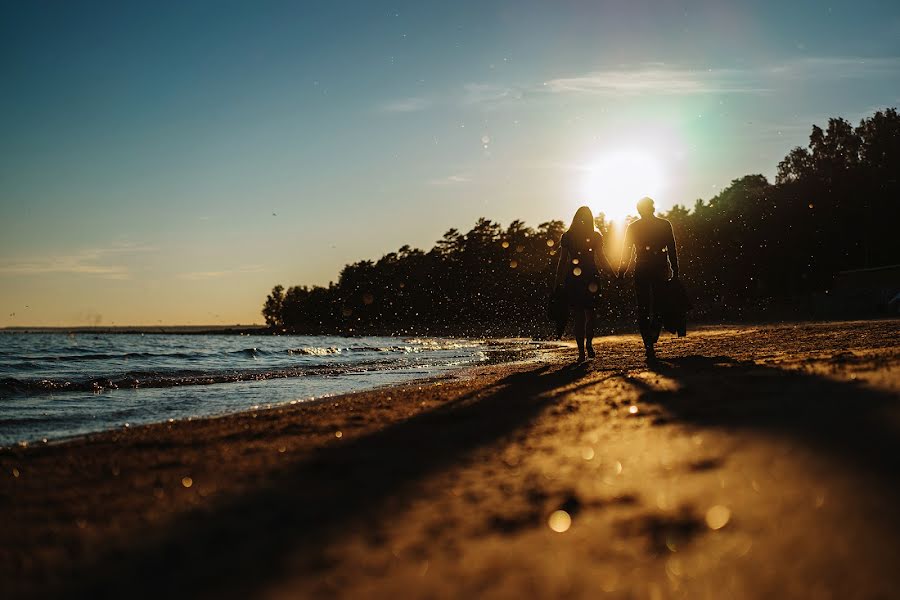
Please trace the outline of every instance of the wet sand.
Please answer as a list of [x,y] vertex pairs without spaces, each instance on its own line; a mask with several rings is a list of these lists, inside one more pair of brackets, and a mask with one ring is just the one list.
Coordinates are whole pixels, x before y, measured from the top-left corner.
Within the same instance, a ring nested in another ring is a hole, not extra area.
[[594,361],[573,367],[574,347],[546,351],[534,361],[478,367],[436,380],[227,417],[119,430],[59,444],[0,450],[0,596],[342,597],[805,598],[891,598],[900,585],[900,321],[855,323],[711,328],[660,341],[658,367],[648,369],[636,336],[601,338]]

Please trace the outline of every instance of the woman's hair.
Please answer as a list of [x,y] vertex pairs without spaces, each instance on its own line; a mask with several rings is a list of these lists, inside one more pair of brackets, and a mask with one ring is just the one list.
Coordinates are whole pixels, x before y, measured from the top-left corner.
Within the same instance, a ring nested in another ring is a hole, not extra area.
[[586,239],[595,231],[593,214],[588,206],[583,206],[577,209],[568,232],[575,239],[583,242]]

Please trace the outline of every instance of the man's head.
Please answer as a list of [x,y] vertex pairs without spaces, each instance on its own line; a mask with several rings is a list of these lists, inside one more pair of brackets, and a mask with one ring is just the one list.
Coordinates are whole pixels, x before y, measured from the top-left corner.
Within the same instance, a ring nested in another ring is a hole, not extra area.
[[637,203],[637,210],[641,217],[652,217],[655,211],[654,202],[650,197],[642,197]]

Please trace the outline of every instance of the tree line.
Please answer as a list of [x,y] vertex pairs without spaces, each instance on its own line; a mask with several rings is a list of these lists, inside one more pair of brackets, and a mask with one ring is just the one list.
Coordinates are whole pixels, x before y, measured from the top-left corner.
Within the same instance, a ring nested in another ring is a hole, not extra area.
[[[671,220],[675,231],[681,266],[681,276],[695,301],[694,319],[713,321],[750,318],[808,317],[811,294],[827,289],[838,271],[900,263],[897,231],[900,226],[900,117],[894,108],[874,113],[855,127],[842,118],[831,118],[825,128],[813,126],[808,146],[794,148],[779,164],[774,184],[759,174],[740,177],[707,202],[698,198],[691,209],[679,204],[660,216]],[[317,334],[482,335],[546,336],[550,331],[545,309],[558,258],[558,242],[567,225],[552,220],[533,228],[518,220],[504,227],[483,217],[466,233],[451,229],[428,251],[405,246],[376,260],[364,260],[344,266],[337,280],[327,286],[274,286],[261,312],[273,330]],[[631,283],[606,281],[600,321],[611,327],[634,321]],[[596,221],[614,265],[618,264],[622,232],[599,215]]]

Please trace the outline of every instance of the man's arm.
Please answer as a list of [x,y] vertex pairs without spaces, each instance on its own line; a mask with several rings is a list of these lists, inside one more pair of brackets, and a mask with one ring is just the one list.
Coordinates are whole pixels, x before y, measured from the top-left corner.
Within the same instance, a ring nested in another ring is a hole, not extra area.
[[679,276],[679,268],[674,231],[670,222],[669,225],[669,238],[667,242],[667,252],[673,273],[673,277],[676,278]]
[[633,256],[633,250],[632,229],[630,224],[626,229],[622,252],[620,256],[620,262],[618,274],[619,277],[623,277],[628,268],[630,267]]

